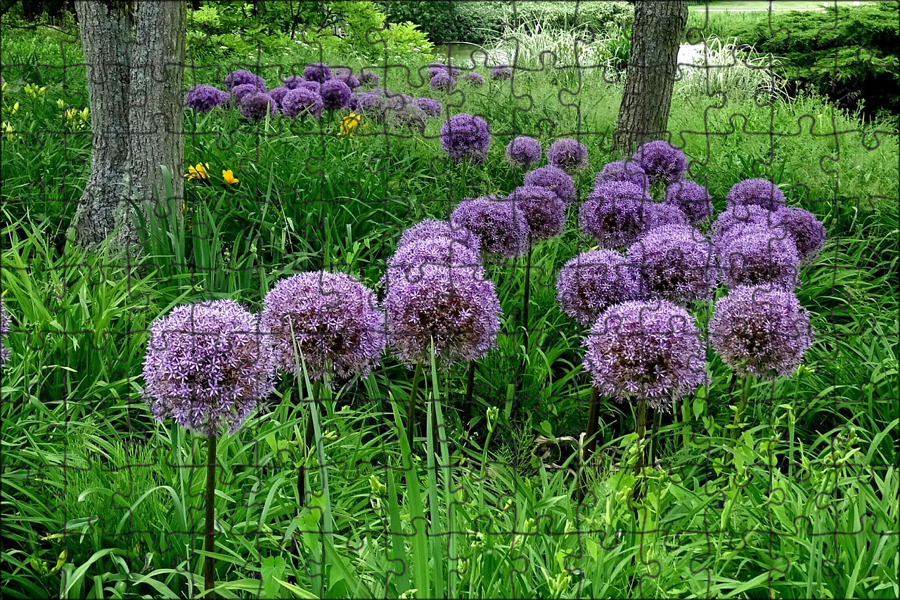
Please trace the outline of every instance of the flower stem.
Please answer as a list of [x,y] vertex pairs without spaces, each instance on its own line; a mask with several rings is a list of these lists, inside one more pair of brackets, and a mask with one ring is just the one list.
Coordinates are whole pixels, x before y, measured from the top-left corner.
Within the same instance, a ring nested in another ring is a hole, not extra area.
[[751,382],[751,375],[745,375],[741,397],[736,410],[733,425],[731,437],[735,444],[742,431],[742,421]]
[[591,385],[590,405],[585,437],[585,444],[580,463],[578,482],[578,501],[583,500],[587,492],[586,479],[586,466],[593,454],[596,444],[596,435],[599,429],[599,390],[595,387]]
[[[305,463],[308,458],[309,451],[312,445],[314,436],[314,429],[312,407],[310,406],[306,425],[305,429],[304,442],[300,449],[300,464],[298,468],[297,488],[299,505],[301,509],[305,504],[306,488]],[[312,398],[312,402],[316,402],[319,396],[321,381],[317,380],[313,383]]]
[[643,485],[644,451],[644,446],[643,442],[646,435],[647,401],[643,398],[638,405],[638,413],[636,423],[636,427],[638,450],[638,458],[635,470],[636,479],[633,493],[633,497],[637,502],[643,497]]
[[463,411],[463,425],[466,426],[471,419],[473,398],[474,390],[475,362],[474,360],[469,362],[468,367],[465,400]]
[[216,445],[217,439],[215,434],[210,434],[207,439],[207,459],[205,513],[205,526],[204,549],[206,555],[204,561],[205,599],[215,599],[215,574],[214,570],[215,562],[212,555],[215,545],[215,517],[214,504],[216,479],[215,474],[216,452]]
[[524,289],[523,308],[522,319],[524,352],[527,356],[529,341],[529,316],[530,294],[530,278],[532,259],[532,249],[530,245],[527,253],[525,275]]
[[410,448],[412,448],[415,435],[415,406],[417,393],[420,381],[422,377],[422,363],[417,363],[415,369],[408,403],[407,422],[407,436]]

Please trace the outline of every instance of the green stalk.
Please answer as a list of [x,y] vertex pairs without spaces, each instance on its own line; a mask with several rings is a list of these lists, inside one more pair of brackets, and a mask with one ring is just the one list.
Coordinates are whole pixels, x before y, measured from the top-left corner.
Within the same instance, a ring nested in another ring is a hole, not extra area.
[[524,285],[523,311],[522,316],[523,337],[524,355],[527,355],[529,342],[529,333],[528,329],[529,325],[530,286],[530,278],[532,259],[532,248],[529,239],[529,247],[526,258],[525,280]]
[[633,496],[636,501],[640,500],[643,494],[642,489],[642,479],[644,464],[644,451],[643,442],[646,435],[647,401],[643,398],[638,405],[638,413],[636,423],[636,428],[638,448],[638,459],[635,469],[636,481]]
[[578,499],[583,500],[586,494],[586,466],[594,452],[596,445],[596,435],[599,429],[599,391],[596,387],[591,386],[590,404],[588,420],[586,427],[585,444],[579,470]]
[[[305,504],[306,488],[305,463],[308,459],[309,454],[314,438],[314,427],[312,406],[310,406],[305,431],[304,442],[300,449],[300,454],[301,460],[298,469],[297,487],[299,507],[301,509]],[[317,380],[313,385],[312,402],[314,403],[318,401],[320,389],[321,381]]]
[[747,374],[744,379],[744,383],[741,397],[735,413],[731,437],[734,444],[740,436],[742,429],[742,420],[746,405],[747,398],[752,379],[751,375]]
[[475,364],[475,360],[469,362],[468,367],[466,388],[465,399],[463,409],[463,420],[462,425],[466,426],[471,419],[474,388]]
[[420,381],[422,377],[422,364],[417,362],[415,369],[408,403],[407,420],[407,437],[410,448],[412,448],[415,435],[415,405],[417,393]]
[[204,550],[206,554],[204,561],[205,599],[215,599],[215,562],[212,555],[215,547],[215,517],[214,504],[216,479],[215,474],[216,452],[216,434],[210,434],[207,439],[207,459],[205,513],[205,529]]

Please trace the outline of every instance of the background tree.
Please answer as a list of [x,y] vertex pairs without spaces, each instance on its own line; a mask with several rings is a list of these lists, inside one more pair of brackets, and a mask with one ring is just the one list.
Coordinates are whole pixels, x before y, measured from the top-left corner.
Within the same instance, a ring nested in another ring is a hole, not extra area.
[[614,148],[629,154],[636,146],[645,142],[664,138],[667,131],[669,113],[677,66],[677,57],[681,39],[687,23],[688,13],[687,0],[636,0],[630,57],[627,65],[625,86],[614,138]]
[[91,172],[75,215],[75,233],[78,244],[92,246],[106,239],[115,231],[115,244],[131,249],[139,242],[134,222],[134,209],[140,210],[144,201],[153,199],[155,190],[163,191],[160,166],[167,166],[173,175],[174,197],[183,197],[183,111],[182,92],[187,3],[175,0],[77,0],[76,5],[87,71],[87,85],[92,122]]

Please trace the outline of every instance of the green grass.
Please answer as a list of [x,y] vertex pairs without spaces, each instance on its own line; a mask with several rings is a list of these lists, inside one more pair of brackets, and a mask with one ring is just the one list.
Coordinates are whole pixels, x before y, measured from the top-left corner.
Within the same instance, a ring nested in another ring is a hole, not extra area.
[[[696,3],[690,6],[691,11],[702,11],[706,10],[717,11],[723,10],[758,11],[770,11],[770,6],[769,0],[710,0],[703,3]],[[771,6],[771,10],[776,11],[804,10],[815,9],[824,9],[824,5],[835,6],[835,0],[774,0]],[[836,3],[840,6],[854,6],[853,2],[846,0],[841,0]],[[862,0],[859,5],[874,4],[875,2]]]
[[[898,597],[898,380],[897,325],[898,143],[889,123],[864,123],[812,96],[766,105],[737,77],[721,99],[698,92],[693,83],[678,83],[669,126],[693,163],[689,177],[709,187],[719,211],[730,185],[752,175],[767,175],[783,186],[790,203],[814,211],[828,227],[829,241],[817,261],[805,269],[798,296],[812,316],[817,338],[800,375],[751,388],[744,433],[735,446],[729,444],[734,394],[728,395],[730,371],[710,352],[710,385],[676,405],[673,419],[661,424],[647,496],[633,505],[634,415],[630,406],[606,402],[585,504],[575,502],[574,441],[583,429],[589,394],[580,345],[583,331],[557,309],[554,285],[561,264],[593,243],[579,236],[574,206],[564,235],[536,247],[530,348],[523,373],[517,316],[524,276],[521,262],[490,266],[505,314],[498,348],[477,366],[475,419],[464,425],[457,416],[465,372],[425,370],[418,421],[428,425],[411,449],[405,442],[405,409],[412,373],[388,356],[369,378],[326,395],[319,406],[315,452],[299,456],[308,405],[291,402],[302,382],[282,381],[272,398],[234,435],[221,438],[218,450],[216,577],[220,597],[432,597],[449,589],[452,597]],[[503,161],[503,148],[513,135],[528,132],[550,143],[549,122],[557,136],[583,131],[592,164],[578,183],[582,198],[593,187],[593,174],[617,156],[608,149],[622,91],[599,72],[538,68],[540,38],[522,54],[534,69],[509,82],[439,98],[454,111],[482,114],[495,135],[487,164],[466,169],[443,164],[437,136],[442,119],[432,119],[423,137],[372,126],[352,139],[338,138],[336,121],[288,125],[277,118],[257,130],[225,110],[187,119],[186,163],[209,162],[212,174],[234,168],[238,186],[188,184],[185,228],[130,268],[110,254],[82,252],[65,238],[84,179],[90,139],[80,133],[63,137],[57,97],[72,105],[85,84],[69,71],[46,70],[43,99],[28,99],[17,67],[4,70],[4,105],[19,100],[21,109],[9,119],[25,135],[2,140],[2,296],[13,320],[2,384],[2,594],[11,597],[189,597],[201,593],[204,448],[199,437],[152,420],[141,397],[141,364],[150,321],[178,304],[213,297],[234,297],[257,311],[267,290],[284,275],[322,267],[352,273],[375,289],[402,230],[427,216],[443,218],[461,197],[510,192],[523,177]],[[4,65],[34,48],[41,61],[60,64],[51,40],[4,30]],[[422,63],[389,72],[386,85],[393,90],[431,96],[415,75]],[[298,511],[296,463],[306,459],[314,499]],[[426,407],[437,400],[439,441],[432,446]],[[200,81],[217,82],[226,68],[198,70]],[[709,306],[690,307],[704,326]],[[489,424],[487,408],[500,409]]]

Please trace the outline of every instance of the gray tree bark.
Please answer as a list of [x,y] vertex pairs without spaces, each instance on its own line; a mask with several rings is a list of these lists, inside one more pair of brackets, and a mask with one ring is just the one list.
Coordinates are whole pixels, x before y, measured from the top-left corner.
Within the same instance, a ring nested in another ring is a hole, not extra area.
[[687,23],[688,11],[686,0],[636,0],[630,57],[627,65],[625,87],[614,137],[614,148],[625,153],[631,153],[636,146],[649,141],[667,138],[668,121],[674,82],[677,71],[677,57],[681,39]]

